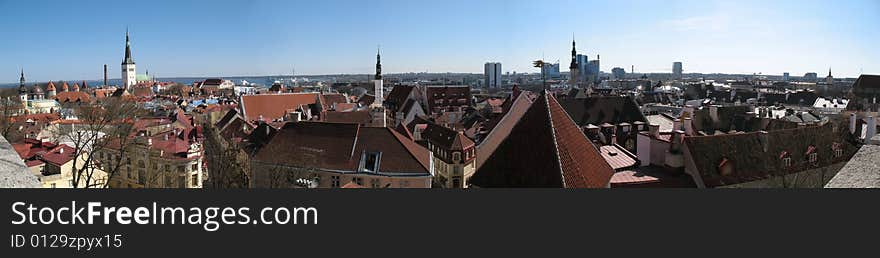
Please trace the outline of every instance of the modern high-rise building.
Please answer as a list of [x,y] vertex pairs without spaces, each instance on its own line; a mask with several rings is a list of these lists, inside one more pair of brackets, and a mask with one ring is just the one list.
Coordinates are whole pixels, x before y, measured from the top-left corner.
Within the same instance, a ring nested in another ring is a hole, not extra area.
[[547,79],[553,79],[561,77],[560,69],[560,65],[557,61],[557,63],[545,63],[543,67],[543,72]]
[[682,63],[683,62],[674,62],[673,65],[672,71],[674,79],[682,79],[683,70]]
[[137,83],[136,78],[136,66],[132,59],[131,52],[129,34],[127,29],[126,31],[126,41],[125,54],[124,59],[121,65],[122,87],[129,88]]
[[590,75],[589,59],[587,55],[579,54],[577,54],[576,58],[578,65],[578,69],[581,74],[580,73],[579,79],[583,82],[589,81]]
[[817,73],[813,72],[809,73],[806,73],[803,78],[804,81],[812,82],[816,82],[818,80],[818,76]]
[[597,56],[597,60],[590,60],[588,66],[588,81],[597,82],[598,84],[599,80],[600,70],[600,61]]
[[500,62],[487,62],[484,66],[484,72],[485,88],[500,88],[502,79],[502,67]]
[[786,82],[790,81],[790,73],[786,72],[784,73],[783,74],[783,78],[782,80]]
[[612,69],[612,75],[614,79],[622,79],[624,78],[626,73],[624,68],[616,67]]

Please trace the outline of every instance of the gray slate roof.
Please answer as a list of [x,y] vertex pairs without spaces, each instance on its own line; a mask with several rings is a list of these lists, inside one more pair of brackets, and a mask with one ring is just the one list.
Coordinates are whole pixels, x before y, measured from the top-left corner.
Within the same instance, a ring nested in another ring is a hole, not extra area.
[[17,153],[4,137],[0,137],[0,188],[39,188],[41,185],[38,179],[35,175],[31,174]]
[[[826,184],[825,188],[880,188],[880,145],[876,144],[865,144],[860,149],[846,165],[839,171],[837,175]],[[876,136],[874,140],[880,141],[880,136]]]

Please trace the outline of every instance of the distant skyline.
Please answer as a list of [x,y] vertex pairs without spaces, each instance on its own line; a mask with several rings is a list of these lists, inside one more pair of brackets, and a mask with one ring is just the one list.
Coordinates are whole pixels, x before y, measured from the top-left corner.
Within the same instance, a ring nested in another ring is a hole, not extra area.
[[125,28],[131,31],[133,57],[140,73],[147,72],[162,77],[256,76],[290,74],[295,67],[297,74],[370,74],[374,70],[376,45],[382,46],[383,71],[387,73],[428,72],[482,73],[485,62],[502,62],[504,72],[539,72],[530,62],[537,59],[568,64],[572,35],[577,39],[578,52],[595,59],[600,53],[602,71],[609,72],[614,67],[622,67],[629,73],[633,64],[637,73],[671,72],[673,62],[682,61],[684,72],[779,75],[788,71],[793,77],[816,71],[823,78],[831,68],[835,77],[856,77],[859,73],[880,74],[880,52],[876,48],[880,35],[880,0],[827,1],[635,1],[595,1],[573,0],[551,1],[518,0],[384,1],[329,0],[325,1],[98,1],[26,1],[0,0],[0,36],[0,83],[17,83],[20,69],[24,68],[28,82],[55,80],[94,80],[102,77],[103,64],[109,64],[111,78],[119,78],[119,68],[123,57]]

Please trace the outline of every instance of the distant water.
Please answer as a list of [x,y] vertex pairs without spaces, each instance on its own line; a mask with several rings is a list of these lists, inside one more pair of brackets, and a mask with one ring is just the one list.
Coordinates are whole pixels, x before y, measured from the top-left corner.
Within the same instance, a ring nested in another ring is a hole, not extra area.
[[[275,76],[253,76],[249,77],[222,77],[223,79],[232,81],[236,84],[240,84],[241,80],[245,80],[250,83],[254,83],[262,85],[265,85],[277,79],[288,79],[291,77]],[[158,81],[165,82],[172,82],[181,83],[187,85],[191,85],[192,83],[202,81],[208,78],[217,78],[215,77],[187,77],[185,78],[157,78]],[[85,80],[88,85],[92,87],[103,85],[103,80]],[[0,84],[0,88],[17,87],[19,83],[4,83]],[[109,79],[109,85],[121,85],[121,79]],[[80,83],[81,80],[74,81],[66,81],[72,86],[73,83]],[[32,86],[35,82],[30,81],[25,84],[29,87]],[[35,83],[43,84],[48,82],[37,82]]]

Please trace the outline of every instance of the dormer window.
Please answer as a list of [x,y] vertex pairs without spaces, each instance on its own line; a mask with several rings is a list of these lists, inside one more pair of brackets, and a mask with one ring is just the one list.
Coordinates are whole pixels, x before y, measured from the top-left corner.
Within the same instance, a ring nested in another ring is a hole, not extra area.
[[833,143],[832,148],[832,149],[834,152],[834,154],[835,158],[839,158],[842,157],[843,153],[843,149],[841,147],[839,143]]
[[360,170],[366,172],[378,172],[381,158],[381,152],[364,152],[361,159]]
[[780,154],[779,158],[780,157],[782,164],[784,168],[788,168],[791,167],[792,163],[791,158],[788,152],[784,151]]
[[807,157],[809,162],[814,165],[818,163],[818,154],[816,149],[815,146],[809,146],[808,149],[805,154],[806,154]]
[[453,152],[453,162],[459,162],[461,159],[461,153],[459,152]]

